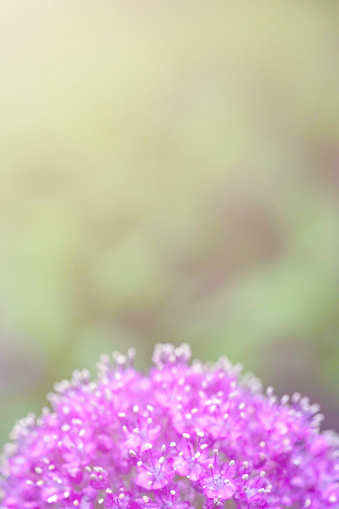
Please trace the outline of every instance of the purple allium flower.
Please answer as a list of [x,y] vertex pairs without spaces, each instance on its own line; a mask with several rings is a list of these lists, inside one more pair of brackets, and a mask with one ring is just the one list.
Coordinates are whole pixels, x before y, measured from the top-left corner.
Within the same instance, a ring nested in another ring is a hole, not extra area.
[[240,377],[241,366],[233,366],[223,357],[214,366],[195,361],[189,365],[190,351],[187,345],[176,348],[168,344],[156,346],[154,354],[154,366],[147,376],[133,369],[134,351],[129,351],[127,357],[115,352],[112,365],[107,356],[102,356],[98,366],[99,374],[97,381],[91,381],[87,371],[75,371],[71,382],[63,381],[55,386],[56,393],[48,395],[54,411],[46,408],[36,421],[32,414],[17,424],[12,433],[13,443],[6,446],[1,471],[1,509],[100,509],[146,509],[237,508],[310,509],[339,508],[339,454],[338,437],[334,433],[318,431],[321,417],[318,405],[310,405],[308,399],[295,394],[290,401],[286,395],[279,400],[269,387],[264,395],[258,380],[250,376]]

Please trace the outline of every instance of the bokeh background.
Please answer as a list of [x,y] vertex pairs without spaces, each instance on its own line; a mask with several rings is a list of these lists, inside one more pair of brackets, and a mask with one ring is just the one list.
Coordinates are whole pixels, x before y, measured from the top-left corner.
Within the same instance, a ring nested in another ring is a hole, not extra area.
[[231,1],[29,0],[2,0],[0,8],[1,57],[0,130],[0,445],[5,441],[14,421],[31,410],[39,413],[55,381],[69,377],[73,368],[93,368],[100,353],[136,347],[139,368],[147,369],[156,342],[190,343],[195,357],[214,360],[223,353],[274,386],[278,394],[298,390],[323,406],[326,427],[339,429],[339,43],[339,1]]

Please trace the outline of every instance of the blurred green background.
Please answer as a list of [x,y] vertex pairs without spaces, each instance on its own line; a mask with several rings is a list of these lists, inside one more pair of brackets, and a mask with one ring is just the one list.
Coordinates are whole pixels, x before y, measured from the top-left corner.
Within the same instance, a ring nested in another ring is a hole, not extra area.
[[281,394],[298,390],[320,403],[327,417],[324,426],[339,429],[339,99],[339,2],[331,1],[172,1],[2,0],[0,10],[1,43],[0,150],[0,443],[4,442],[15,420],[32,410],[39,412],[54,381],[69,377],[73,368],[93,368],[100,353],[136,347],[139,368],[148,368],[153,347],[156,342],[190,343],[195,357],[214,360],[222,353],[254,372]]

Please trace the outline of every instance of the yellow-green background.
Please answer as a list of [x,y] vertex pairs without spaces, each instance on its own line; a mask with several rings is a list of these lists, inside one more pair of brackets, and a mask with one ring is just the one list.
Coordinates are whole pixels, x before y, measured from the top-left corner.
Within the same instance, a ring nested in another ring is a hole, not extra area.
[[153,345],[158,342],[190,343],[195,357],[214,360],[223,353],[256,373],[281,394],[299,390],[322,404],[328,427],[339,428],[339,94],[339,3],[335,1],[306,1],[81,0],[2,0],[0,8],[0,140],[0,443],[4,442],[14,421],[31,410],[39,412],[54,381],[69,377],[73,368],[93,367],[100,353],[136,346],[139,368],[148,368]]

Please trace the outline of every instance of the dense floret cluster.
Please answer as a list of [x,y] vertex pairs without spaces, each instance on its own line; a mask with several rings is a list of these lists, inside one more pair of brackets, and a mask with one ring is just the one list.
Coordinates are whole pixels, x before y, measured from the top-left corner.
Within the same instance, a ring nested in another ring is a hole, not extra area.
[[157,345],[154,354],[154,366],[146,376],[133,368],[134,351],[129,351],[127,355],[113,354],[113,362],[103,355],[98,365],[99,375],[97,381],[91,381],[88,371],[75,372],[71,381],[63,381],[55,386],[55,393],[48,395],[54,410],[44,409],[41,417],[36,420],[31,416],[17,424],[12,434],[13,443],[6,446],[1,471],[1,509],[100,509],[129,509],[258,508],[280,509],[285,508],[333,509],[339,507],[339,450],[337,434],[319,432],[320,417],[318,405],[310,405],[308,399],[295,394],[291,400],[286,396],[278,400],[270,387],[263,395],[260,382],[252,376],[240,376],[241,366],[233,366],[223,357],[214,366],[195,361],[189,364],[190,352],[188,345],[177,346]]

